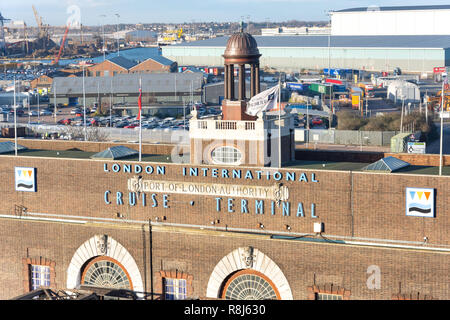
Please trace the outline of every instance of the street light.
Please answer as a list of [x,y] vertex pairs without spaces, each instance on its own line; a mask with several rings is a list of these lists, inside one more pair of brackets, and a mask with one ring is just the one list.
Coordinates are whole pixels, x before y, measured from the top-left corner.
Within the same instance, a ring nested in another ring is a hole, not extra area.
[[103,58],[104,62],[106,58],[105,55],[105,41],[104,24],[104,19],[106,16],[107,15],[103,14],[99,16],[103,18],[102,28],[103,38],[102,48],[103,52],[103,57],[104,59]]
[[439,171],[439,175],[442,175],[443,157],[443,122],[444,96],[444,91],[445,87],[444,84],[446,85],[448,84],[447,73],[443,73],[442,76],[442,81],[441,100],[441,112],[440,117],[441,115],[440,128],[440,160]]
[[120,16],[119,14],[115,14],[117,18],[117,45],[118,50],[117,52],[119,57],[120,53],[119,37],[119,20]]
[[83,115],[84,121],[83,119],[84,125],[84,141],[87,141],[86,121],[86,105],[85,88],[85,72],[84,68],[85,64],[83,62],[82,72],[83,70],[82,78],[83,96]]

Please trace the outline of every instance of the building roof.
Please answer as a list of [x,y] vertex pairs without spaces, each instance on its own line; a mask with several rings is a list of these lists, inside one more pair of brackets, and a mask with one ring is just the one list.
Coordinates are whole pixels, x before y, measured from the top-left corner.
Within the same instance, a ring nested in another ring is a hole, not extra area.
[[[328,40],[330,47],[356,47],[383,48],[450,48],[450,35],[386,35],[364,36],[306,35],[300,35],[298,36],[254,36],[259,49],[267,47],[319,47],[324,48],[328,47]],[[173,45],[170,47],[223,47],[225,50],[229,36],[225,36]]]
[[116,56],[107,60],[127,70],[137,65],[137,63],[136,62],[129,59],[125,58],[122,56]]
[[124,146],[114,146],[95,154],[91,156],[91,158],[96,159],[108,159],[112,160],[119,159],[132,156],[138,154],[138,151],[132,149]]
[[351,8],[333,11],[331,12],[353,12],[374,11],[394,11],[415,10],[435,10],[450,9],[450,5],[423,5],[421,6],[391,6],[383,7],[373,6],[365,7]]
[[160,55],[154,55],[149,57],[145,60],[140,63],[142,63],[149,60],[152,60],[162,65],[166,66],[170,66],[175,62],[171,60]]
[[[114,94],[129,93],[138,95],[139,89],[139,79],[142,79],[142,92],[145,93],[165,93],[174,92],[174,85],[176,80],[176,86],[177,92],[190,92],[192,82],[194,91],[201,90],[203,82],[203,73],[200,72],[196,73],[166,73],[118,74],[113,77],[84,77],[86,95],[93,94]],[[58,96],[63,95],[79,95],[83,93],[83,77],[56,77],[53,82],[52,87],[56,86],[56,93]]]

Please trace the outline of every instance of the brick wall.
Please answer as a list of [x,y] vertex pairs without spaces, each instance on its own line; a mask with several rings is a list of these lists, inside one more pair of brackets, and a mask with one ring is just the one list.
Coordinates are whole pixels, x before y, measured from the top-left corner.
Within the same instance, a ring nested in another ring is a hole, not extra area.
[[[136,261],[146,286],[150,289],[150,274],[156,278],[158,272],[178,271],[191,276],[193,295],[204,296],[211,272],[220,260],[238,247],[253,246],[271,258],[281,269],[288,280],[295,299],[308,299],[312,285],[321,288],[332,285],[351,292],[350,299],[390,299],[395,295],[409,295],[419,292],[424,296],[440,299],[449,299],[448,253],[388,247],[398,241],[418,247],[432,245],[448,246],[450,222],[447,210],[450,205],[450,199],[447,195],[450,185],[450,177],[368,173],[351,173],[343,171],[309,170],[282,168],[280,173],[295,172],[297,182],[280,180],[289,190],[290,216],[284,216],[280,207],[274,204],[275,214],[271,213],[270,200],[264,200],[264,214],[257,214],[254,199],[248,198],[248,213],[241,213],[241,198],[234,198],[231,208],[233,212],[228,211],[228,198],[223,196],[219,212],[215,196],[201,196],[196,194],[156,193],[157,207],[153,207],[150,194],[145,207],[139,197],[136,205],[129,205],[127,182],[136,173],[112,172],[112,164],[138,164],[138,162],[61,159],[0,156],[1,215],[15,215],[15,205],[24,205],[29,213],[42,213],[56,215],[61,218],[79,217],[109,219],[108,224],[90,223],[83,226],[75,224],[0,218],[1,252],[5,253],[0,259],[0,298],[9,298],[23,293],[24,284],[23,259],[43,259],[54,263],[56,285],[62,289],[67,281],[67,268],[74,253],[81,244],[96,234],[108,234],[124,246]],[[243,173],[241,179],[222,178],[222,168],[176,164],[162,164],[165,168],[165,175],[156,174],[156,163],[146,163],[154,168],[153,174],[139,173],[145,179],[186,182],[200,182],[231,185],[272,187],[276,183],[273,174],[268,181],[264,171],[260,172],[263,178],[257,179],[259,168],[240,167]],[[243,234],[195,231],[185,232],[169,228],[156,230],[152,237],[153,271],[149,268],[148,235],[145,223],[140,227],[123,221],[156,221],[156,217],[168,224],[186,224],[209,227],[250,229],[254,232],[288,232],[287,227],[297,234],[306,234],[322,242],[312,242],[271,239],[267,236],[251,236]],[[436,197],[436,218],[407,217],[405,213],[405,187],[435,188]],[[14,185],[14,166],[36,167],[37,192],[16,192]],[[378,266],[382,276],[381,289],[367,289],[368,267]],[[335,236],[348,240],[384,243],[387,247],[374,247],[334,243]],[[313,222],[324,222],[323,236],[314,236]],[[197,176],[183,175],[184,168],[199,168]],[[122,192],[124,204],[118,205],[115,198],[117,191]],[[304,216],[297,216],[297,203],[303,203]],[[163,206],[163,194],[168,194],[168,209]],[[244,179],[248,168],[254,179]],[[315,217],[311,216],[311,203],[315,203]],[[108,189],[110,205],[105,203],[105,193]],[[217,177],[211,177],[212,169],[219,169]],[[303,172],[309,182],[298,181]],[[201,168],[207,169],[207,176],[203,177]],[[425,237],[429,238],[427,244],[421,243]],[[105,163],[109,172],[104,171]]]
[[[315,243],[300,241],[285,241],[259,237],[250,237],[243,235],[185,232],[162,228],[152,232],[151,252],[148,227],[144,225],[138,228],[108,225],[80,225],[5,219],[0,219],[0,230],[3,236],[0,248],[5,253],[0,260],[0,269],[1,299],[8,299],[24,293],[23,283],[26,277],[23,273],[23,259],[42,259],[51,260],[54,267],[56,289],[65,289],[67,281],[67,269],[74,253],[84,242],[96,234],[107,234],[126,248],[137,263],[145,291],[149,293],[153,274],[153,286],[158,298],[162,291],[162,276],[187,278],[189,297],[205,297],[209,278],[216,264],[225,256],[237,248],[251,245],[260,250],[278,265],[286,278],[291,289],[294,299],[311,299],[311,289],[331,293],[344,292],[346,298],[353,300],[366,299],[394,299],[407,296],[414,299],[417,295],[437,299],[450,299],[448,267],[450,260],[448,254],[388,248],[372,248],[361,246],[348,246],[330,243]],[[369,286],[372,267],[376,266],[381,278],[379,288]],[[150,253],[152,257],[152,265],[150,265]]]
[[109,76],[113,76],[115,71],[117,74],[122,73],[128,73],[128,70],[117,65],[117,64],[113,63],[108,60],[106,60],[103,62],[95,65],[88,68],[89,75],[93,77],[97,76],[97,72],[101,72],[98,76],[103,77],[105,76],[105,71],[109,71]]

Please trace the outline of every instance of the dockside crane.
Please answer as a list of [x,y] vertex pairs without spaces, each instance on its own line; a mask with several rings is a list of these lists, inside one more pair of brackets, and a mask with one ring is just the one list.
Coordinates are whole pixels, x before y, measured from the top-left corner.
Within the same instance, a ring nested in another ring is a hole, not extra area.
[[42,17],[40,16],[39,15],[34,5],[32,5],[33,10],[38,27],[39,31],[38,38],[41,39],[42,39],[44,49],[46,49],[47,45],[47,43],[49,40],[48,25],[45,25],[42,21]]
[[67,24],[64,35],[61,42],[58,54],[56,58],[52,61],[53,66],[54,65],[58,64],[60,57],[64,47],[66,38],[68,33],[69,28],[69,24]]
[[0,55],[6,55],[6,44],[4,34],[4,21],[10,21],[11,19],[4,18],[0,12]]

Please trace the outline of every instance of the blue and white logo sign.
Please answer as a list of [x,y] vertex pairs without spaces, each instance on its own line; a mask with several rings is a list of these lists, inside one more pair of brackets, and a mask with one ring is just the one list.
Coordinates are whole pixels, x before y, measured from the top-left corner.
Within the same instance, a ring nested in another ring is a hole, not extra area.
[[428,188],[406,188],[406,216],[430,217],[434,217],[435,213],[435,208],[434,189]]
[[17,191],[37,192],[36,191],[35,168],[17,167],[15,167],[15,187],[16,191]]

